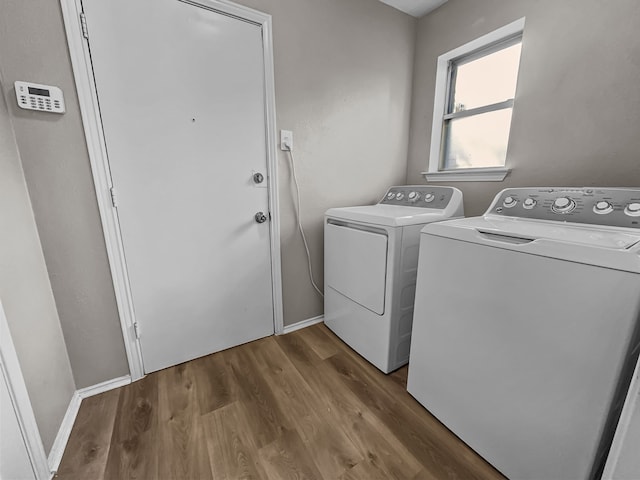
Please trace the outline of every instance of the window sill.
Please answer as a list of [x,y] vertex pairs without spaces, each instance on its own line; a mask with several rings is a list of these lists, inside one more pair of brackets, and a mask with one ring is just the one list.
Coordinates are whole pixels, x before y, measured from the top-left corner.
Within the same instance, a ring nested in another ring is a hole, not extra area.
[[495,168],[473,168],[447,171],[427,172],[422,172],[422,174],[427,181],[432,182],[448,182],[471,181],[503,181],[504,179],[510,171],[510,169],[499,167]]

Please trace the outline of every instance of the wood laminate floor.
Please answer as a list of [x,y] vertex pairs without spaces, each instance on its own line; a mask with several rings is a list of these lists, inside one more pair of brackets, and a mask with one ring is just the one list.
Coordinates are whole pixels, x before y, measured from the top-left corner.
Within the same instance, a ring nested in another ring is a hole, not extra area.
[[269,337],[154,373],[133,384],[85,399],[82,403],[56,478],[60,479],[109,480],[265,479],[372,480],[465,479],[504,479],[501,475],[442,425],[406,392],[406,367],[390,375],[384,375],[356,354],[321,323],[287,335]]

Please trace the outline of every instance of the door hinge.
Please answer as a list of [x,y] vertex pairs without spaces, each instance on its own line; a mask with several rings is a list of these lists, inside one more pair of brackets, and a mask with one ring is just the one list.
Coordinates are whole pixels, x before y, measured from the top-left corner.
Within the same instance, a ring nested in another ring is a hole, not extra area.
[[80,20],[83,37],[88,40],[89,38],[88,30],[85,13],[81,11],[80,16]]
[[140,340],[140,328],[138,322],[134,322],[133,327],[136,339]]
[[115,188],[116,187],[111,187],[110,190],[111,199],[113,207],[117,208],[118,206],[118,201],[117,192]]

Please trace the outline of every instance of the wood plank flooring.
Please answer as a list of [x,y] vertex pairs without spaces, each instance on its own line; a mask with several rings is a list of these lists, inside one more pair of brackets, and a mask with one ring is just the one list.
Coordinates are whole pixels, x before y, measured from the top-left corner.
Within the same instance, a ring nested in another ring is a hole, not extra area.
[[355,353],[321,323],[287,335],[269,337],[154,373],[133,384],[83,400],[56,479],[101,480],[147,479],[151,480],[270,479],[349,480],[504,479],[501,475],[434,418],[405,391],[407,367],[385,376]]

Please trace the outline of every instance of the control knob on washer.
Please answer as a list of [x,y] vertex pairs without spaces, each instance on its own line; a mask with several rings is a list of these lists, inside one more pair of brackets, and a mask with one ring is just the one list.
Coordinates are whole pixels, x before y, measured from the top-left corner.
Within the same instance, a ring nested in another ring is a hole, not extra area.
[[594,205],[593,209],[594,213],[599,214],[607,214],[613,211],[613,206],[607,201],[601,200],[603,201],[599,201]]
[[568,197],[559,197],[555,199],[552,207],[552,211],[563,214],[571,212],[576,206],[575,201]]
[[396,195],[396,200],[402,200],[404,197],[404,193],[402,192],[398,192]]
[[435,198],[435,195],[432,193],[427,193],[424,198],[424,201],[428,203],[432,202]]
[[640,203],[638,202],[632,202],[634,203],[629,203],[625,208],[624,213],[629,216],[640,216]]
[[523,207],[526,209],[532,209],[537,203],[537,201],[533,198],[526,198],[523,203]]
[[409,202],[414,203],[420,198],[420,196],[417,192],[413,191],[409,193],[407,199],[408,197]]
[[393,192],[389,192],[386,197],[389,200],[391,200],[395,198],[395,193]]

